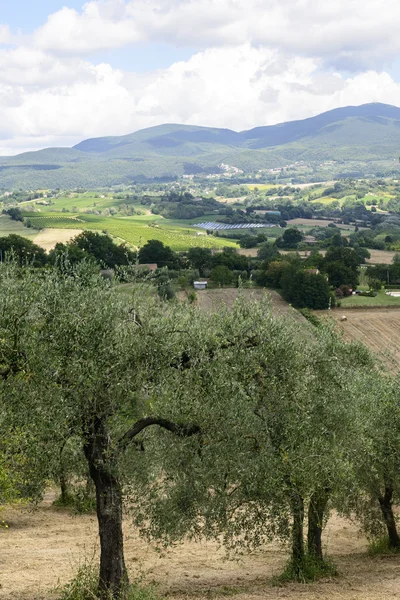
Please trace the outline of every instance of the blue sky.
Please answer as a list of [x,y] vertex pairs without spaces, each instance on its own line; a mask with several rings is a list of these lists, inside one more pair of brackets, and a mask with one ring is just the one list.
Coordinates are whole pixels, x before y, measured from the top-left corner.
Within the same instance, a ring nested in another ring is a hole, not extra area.
[[311,116],[336,107],[377,101],[400,105],[400,5],[398,0],[339,0],[329,3],[312,0],[160,0],[91,0],[85,4],[82,0],[0,0],[0,113],[3,117],[0,129],[0,155],[49,146],[70,146],[87,137],[126,134],[141,128],[168,122],[225,127],[237,130]]
[[59,10],[64,6],[79,10],[84,3],[80,0],[38,0],[34,1],[30,0],[1,0],[0,5],[0,22],[9,24],[14,29],[21,29],[24,33],[28,33],[43,23],[47,19],[48,15]]
[[[92,57],[93,62],[109,62],[113,67],[140,72],[167,67],[171,64],[180,60],[188,60],[199,48],[192,46],[156,43],[149,43],[132,45],[119,49],[112,49],[95,53]],[[80,11],[85,3],[80,0],[38,0],[34,2],[30,0],[17,0],[13,1],[1,0],[0,22],[9,25],[15,33],[20,30],[24,34],[29,34],[44,23],[50,14],[57,12],[65,6]]]

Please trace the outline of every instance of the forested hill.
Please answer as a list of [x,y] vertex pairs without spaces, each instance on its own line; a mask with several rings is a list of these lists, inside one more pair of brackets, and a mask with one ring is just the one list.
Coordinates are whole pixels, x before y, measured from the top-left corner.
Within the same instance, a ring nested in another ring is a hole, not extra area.
[[379,172],[384,173],[397,168],[400,151],[400,107],[375,103],[337,109],[303,120],[262,127],[240,132],[224,129],[169,124],[145,129],[125,136],[96,138],[83,141],[73,148],[52,148],[0,159],[0,188],[7,189],[11,187],[37,188],[42,187],[108,186],[156,178],[172,178],[185,174],[219,174],[227,164],[232,172],[237,168],[246,174],[261,171],[268,175],[268,170],[303,162],[300,166],[289,167],[295,173],[310,176],[327,170],[327,175],[338,176],[357,173],[366,175]]

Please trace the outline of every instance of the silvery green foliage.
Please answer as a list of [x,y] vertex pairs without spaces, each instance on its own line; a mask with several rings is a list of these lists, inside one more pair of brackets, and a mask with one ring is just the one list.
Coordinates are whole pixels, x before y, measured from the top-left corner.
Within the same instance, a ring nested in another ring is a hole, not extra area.
[[338,495],[337,501],[338,507],[345,515],[355,515],[368,535],[374,537],[383,533],[385,529],[379,504],[379,498],[384,496],[386,484],[393,489],[393,504],[397,505],[400,499],[400,385],[399,376],[376,370],[357,374],[352,383],[356,390],[354,407],[353,432],[348,449],[351,468],[348,472],[347,486]]
[[[185,535],[221,537],[227,546],[252,548],[275,537],[286,540],[289,534],[291,497],[298,493],[306,500],[319,488],[335,490],[349,469],[349,460],[345,451],[353,415],[350,409],[355,388],[349,384],[357,372],[371,366],[368,353],[358,344],[346,345],[328,327],[317,330],[274,316],[267,302],[257,303],[239,300],[232,312],[224,311],[216,315],[200,315],[197,311],[174,307],[168,314],[169,330],[179,332],[164,338],[168,361],[174,360],[178,367],[183,347],[186,359],[178,368],[155,371],[151,387],[152,412],[167,414],[169,419],[199,424],[202,433],[183,441],[161,431],[147,431],[142,437],[144,452],[134,456],[142,465],[134,471],[129,489],[137,520],[144,534],[169,542]],[[129,452],[126,467],[127,474],[132,456]]]
[[[293,493],[307,500],[316,489],[339,490],[353,471],[354,454],[349,449],[354,433],[359,382],[372,365],[369,355],[360,345],[343,343],[328,326],[316,328],[274,316],[267,301],[257,303],[240,298],[233,309],[209,315],[177,302],[166,305],[149,293],[149,287],[137,285],[131,297],[116,292],[113,282],[104,281],[86,264],[70,269],[66,263],[62,270],[35,273],[2,266],[0,270],[0,292],[8,298],[10,314],[23,307],[21,326],[1,312],[0,338],[10,341],[15,328],[23,366],[1,387],[3,396],[10,380],[16,405],[29,410],[38,426],[38,437],[33,447],[47,450],[50,456],[43,455],[43,472],[47,472],[52,459],[51,450],[71,436],[85,441],[95,422],[101,422],[108,439],[107,469],[122,481],[127,504],[144,534],[168,543],[187,535],[221,537],[228,547],[253,548],[273,538],[288,539]],[[179,435],[153,425],[134,437],[128,436],[136,422],[148,416],[166,419],[183,427]],[[2,343],[2,367],[10,350]],[[200,431],[187,437],[184,432],[196,425]]]
[[36,308],[41,286],[41,278],[31,269],[20,269],[13,261],[0,264],[0,456],[0,502],[8,502],[19,498],[38,499],[51,469],[52,449],[51,443],[55,433],[50,432],[48,415],[43,410],[42,400],[46,393],[45,388],[39,380],[31,385],[35,378],[35,362],[37,323],[38,315]]

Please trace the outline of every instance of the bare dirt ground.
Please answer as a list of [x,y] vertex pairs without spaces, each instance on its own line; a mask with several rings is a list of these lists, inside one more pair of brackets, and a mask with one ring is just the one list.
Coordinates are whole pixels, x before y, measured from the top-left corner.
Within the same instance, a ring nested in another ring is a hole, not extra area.
[[394,256],[397,253],[392,251],[377,250],[373,249],[369,249],[370,255],[371,255],[370,259],[367,259],[366,263],[379,264],[391,264]]
[[[361,341],[371,349],[391,368],[397,368],[400,364],[400,308],[357,309],[349,310],[343,308],[329,312],[330,316],[336,320],[344,333],[345,339]],[[341,322],[341,316],[346,316],[347,321]],[[320,315],[322,311],[318,311],[316,315]]]
[[[125,516],[125,545],[127,564],[131,579],[142,577],[144,583],[152,584],[161,595],[175,596],[179,600],[217,598],[223,596],[235,596],[240,600],[250,600],[254,598],[300,600],[387,600],[400,597],[400,556],[370,559],[366,553],[366,542],[359,534],[355,525],[334,515],[330,520],[324,534],[325,550],[338,567],[341,576],[313,584],[292,584],[277,588],[271,585],[271,578],[282,570],[287,559],[287,550],[276,544],[267,545],[252,555],[246,555],[237,560],[227,560],[223,549],[215,542],[184,542],[161,554],[153,547],[139,538],[136,531],[129,523],[129,516]],[[74,516],[52,507],[50,501],[55,496],[50,496],[34,513],[27,509],[7,509],[2,515],[10,527],[0,532],[0,599],[5,600],[51,600],[56,597],[54,587],[67,581],[73,576],[79,565],[86,561],[96,561],[98,557],[97,525],[95,516]]]
[[34,238],[33,242],[48,251],[54,248],[57,243],[65,243],[82,232],[82,230],[76,229],[67,229],[45,228]]

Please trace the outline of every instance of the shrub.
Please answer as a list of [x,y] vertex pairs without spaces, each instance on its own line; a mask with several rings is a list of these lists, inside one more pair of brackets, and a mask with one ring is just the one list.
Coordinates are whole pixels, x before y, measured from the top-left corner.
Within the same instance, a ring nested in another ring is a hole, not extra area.
[[70,489],[68,493],[64,497],[60,496],[53,502],[53,506],[60,508],[70,508],[76,514],[90,514],[96,512],[96,501],[94,491],[90,490],[83,486],[79,486],[74,489]]
[[301,308],[303,309],[297,309],[299,313],[303,315],[310,323],[316,327],[320,327],[321,323],[320,319],[313,313],[312,313],[310,309],[306,308]]
[[56,591],[60,594],[56,600],[96,600],[97,596],[98,578],[98,572],[91,565],[85,564],[79,568],[77,573],[73,580],[72,580],[60,589],[60,588]]
[[342,291],[344,297],[347,297],[352,295],[352,292],[350,286],[346,285],[341,285],[339,289]]
[[364,297],[376,297],[378,292],[371,290],[367,292],[365,291],[361,292],[357,295]]

